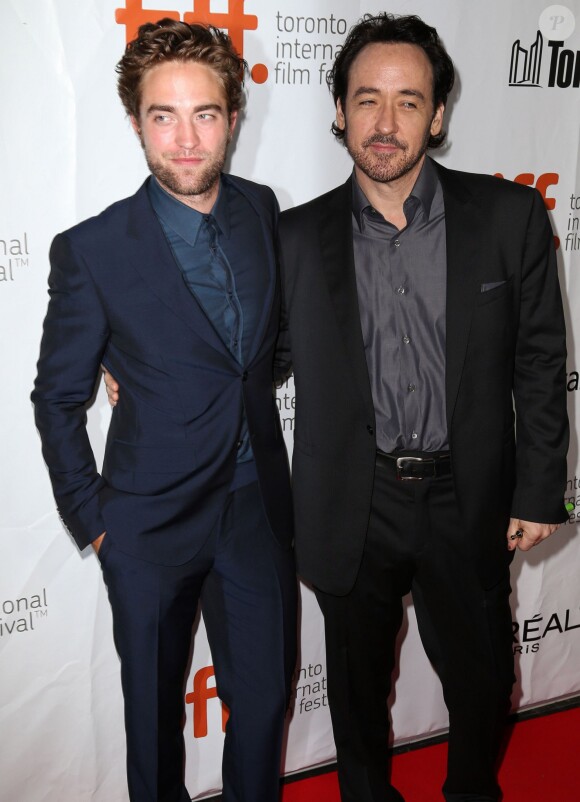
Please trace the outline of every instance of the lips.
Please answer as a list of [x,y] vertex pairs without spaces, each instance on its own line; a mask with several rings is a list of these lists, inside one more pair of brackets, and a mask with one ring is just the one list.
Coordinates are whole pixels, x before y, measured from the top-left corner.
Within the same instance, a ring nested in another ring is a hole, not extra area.
[[187,158],[181,157],[177,158],[172,158],[171,160],[173,163],[187,165],[195,165],[203,163],[203,158],[199,157],[195,158],[189,157]]

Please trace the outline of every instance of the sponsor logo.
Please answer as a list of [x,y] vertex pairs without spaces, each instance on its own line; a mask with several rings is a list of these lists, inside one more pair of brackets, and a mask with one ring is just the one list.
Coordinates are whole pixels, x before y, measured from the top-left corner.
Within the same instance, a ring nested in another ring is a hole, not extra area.
[[10,637],[20,633],[34,631],[38,622],[48,616],[48,605],[46,588],[42,588],[40,593],[12,599],[5,599],[0,606],[0,638]]
[[[276,40],[273,79],[276,84],[299,85],[309,85],[317,80],[321,85],[326,83],[326,76],[342,45],[342,40],[348,29],[347,20],[331,14],[323,17],[287,15],[277,11],[275,15]],[[259,22],[256,14],[246,13],[244,0],[221,0],[228,4],[225,12],[212,11],[212,2],[217,4],[218,0],[191,0],[193,9],[181,15],[178,11],[143,8],[143,0],[125,0],[125,6],[115,10],[115,22],[126,27],[126,42],[136,38],[140,25],[166,18],[192,23],[210,24],[227,30],[238,53],[244,58],[244,32],[257,30]],[[266,83],[271,73],[264,63],[256,63],[250,69],[251,79],[258,84]]]
[[518,38],[512,43],[509,74],[509,85],[513,87],[552,88],[556,87],[564,89],[580,87],[580,52],[564,46],[565,40],[571,36],[575,29],[575,18],[573,12],[565,6],[555,5],[545,9],[540,16],[535,37],[532,35],[522,43],[522,39]]
[[[227,30],[235,49],[242,58],[244,57],[244,32],[258,29],[258,16],[251,14],[246,14],[244,8],[245,0],[227,0],[227,10],[223,12],[211,11],[212,0],[192,0],[192,12],[185,12],[182,17],[178,11],[149,8],[143,8],[143,0],[125,0],[124,7],[115,9],[115,19],[118,24],[126,26],[126,42],[136,39],[139,26],[149,22],[156,22],[163,18],[169,18],[175,20],[182,20],[189,24],[197,23],[208,24]],[[268,77],[268,69],[265,64],[257,63],[249,70],[254,83],[264,83]]]
[[0,287],[4,284],[16,281],[19,275],[24,270],[29,267],[29,255],[28,234],[24,232],[17,237],[0,239]]
[[520,655],[538,653],[545,639],[557,636],[568,636],[569,632],[580,630],[580,609],[567,609],[562,612],[554,612],[549,615],[538,613],[531,618],[524,619],[521,623],[517,621],[512,621],[513,641],[513,649],[514,655]]

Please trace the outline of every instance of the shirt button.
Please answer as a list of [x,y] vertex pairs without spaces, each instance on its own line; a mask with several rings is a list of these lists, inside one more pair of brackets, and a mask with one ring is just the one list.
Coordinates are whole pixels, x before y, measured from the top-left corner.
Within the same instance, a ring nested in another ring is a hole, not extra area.
[[242,375],[242,380],[243,382],[247,381],[248,377],[248,373],[249,372],[245,371],[244,372]]
[[243,439],[242,441],[241,439],[237,441],[236,445],[238,449],[242,447],[243,443]]
[[418,436],[417,432],[413,431],[411,436],[414,440],[418,438]]
[[400,247],[400,242],[398,239],[394,241],[395,248],[396,247]]
[[374,435],[374,429],[372,426],[368,425],[367,426],[367,430],[370,435]]
[[407,388],[409,392],[414,392],[416,389],[416,385],[411,383],[410,383]]
[[404,295],[406,291],[404,287],[401,286],[396,289],[397,294],[402,295]]
[[403,343],[408,344],[411,342],[410,338],[408,335],[404,335],[402,339]]

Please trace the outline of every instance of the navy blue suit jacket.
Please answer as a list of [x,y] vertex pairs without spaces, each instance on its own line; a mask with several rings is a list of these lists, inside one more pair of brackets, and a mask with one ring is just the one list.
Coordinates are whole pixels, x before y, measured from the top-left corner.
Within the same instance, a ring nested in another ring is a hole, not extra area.
[[[62,519],[81,549],[106,530],[121,550],[161,564],[180,564],[193,557],[206,538],[221,509],[236,466],[236,447],[242,414],[245,407],[264,505],[273,532],[282,546],[290,546],[292,534],[291,502],[287,458],[272,390],[274,346],[278,328],[280,292],[274,243],[279,208],[271,189],[231,176],[222,176],[246,196],[261,218],[268,263],[256,268],[269,271],[269,289],[248,362],[243,368],[237,363],[186,286],[149,200],[146,183],[137,193],[55,238],[51,250],[50,296],[33,399],[44,454]],[[87,405],[103,362],[122,386],[121,398],[112,415],[102,473],[98,472],[85,427]]]

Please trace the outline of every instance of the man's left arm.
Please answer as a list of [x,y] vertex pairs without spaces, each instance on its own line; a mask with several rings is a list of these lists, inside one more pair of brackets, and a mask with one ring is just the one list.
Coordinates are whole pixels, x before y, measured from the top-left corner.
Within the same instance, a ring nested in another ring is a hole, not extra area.
[[566,402],[566,341],[565,326],[552,231],[541,195],[534,190],[527,226],[521,281],[521,294],[515,358],[513,391],[516,414],[516,483],[512,504],[512,516],[507,535],[509,549],[519,548],[525,551],[552,534],[567,517],[563,499],[567,475],[566,458],[569,436]]

